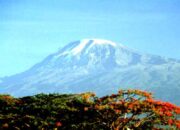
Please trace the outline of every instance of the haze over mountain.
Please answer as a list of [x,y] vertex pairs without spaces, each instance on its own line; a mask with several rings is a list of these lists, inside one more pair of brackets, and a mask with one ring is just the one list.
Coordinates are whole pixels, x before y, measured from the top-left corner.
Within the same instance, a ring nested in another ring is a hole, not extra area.
[[109,94],[115,92],[119,89],[125,89],[132,88],[146,90],[151,91],[156,94],[154,95],[158,98],[166,101],[170,101],[177,104],[180,104],[180,102],[178,99],[180,96],[180,60],[171,59],[153,55],[140,53],[121,44],[106,40],[100,39],[84,39],[82,40],[76,41],[69,44],[55,53],[50,55],[41,62],[35,65],[27,71],[8,77],[0,79],[0,93],[7,93],[11,94],[15,96],[21,96],[30,95],[43,92],[48,93],[56,92],[65,93],[76,93],[88,91],[95,91],[98,95],[102,95]]

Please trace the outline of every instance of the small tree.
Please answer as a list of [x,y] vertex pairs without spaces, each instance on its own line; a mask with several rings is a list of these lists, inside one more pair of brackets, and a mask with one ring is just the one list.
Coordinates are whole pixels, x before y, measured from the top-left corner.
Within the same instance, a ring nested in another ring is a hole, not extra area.
[[[112,96],[107,96],[100,98],[95,99],[94,101],[95,103],[88,108],[87,107],[83,110],[88,111],[94,111],[97,113],[94,120],[94,123],[98,124],[97,123],[105,125],[107,128],[115,130],[132,129],[136,129],[140,130],[147,129],[151,130],[154,129],[154,130],[161,129],[180,129],[180,119],[179,121],[178,116],[180,113],[180,107],[179,107],[167,102],[158,101],[153,99],[151,93],[148,93],[144,91],[136,90],[122,90],[115,94],[110,95]],[[87,96],[86,96],[86,98],[91,98]],[[85,100],[89,101],[88,99]],[[92,96],[91,99],[92,101]]]

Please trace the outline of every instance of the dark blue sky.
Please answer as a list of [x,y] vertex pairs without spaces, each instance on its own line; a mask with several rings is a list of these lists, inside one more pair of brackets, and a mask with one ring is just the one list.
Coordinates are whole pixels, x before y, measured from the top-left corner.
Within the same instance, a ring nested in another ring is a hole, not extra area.
[[15,0],[0,0],[0,65],[1,69],[0,73],[0,77],[9,75],[24,71],[25,70],[41,60],[48,55],[56,51],[61,47],[75,40],[86,38],[101,38],[121,43],[131,48],[133,48],[142,52],[151,53],[157,55],[180,59],[180,0],[88,0]]

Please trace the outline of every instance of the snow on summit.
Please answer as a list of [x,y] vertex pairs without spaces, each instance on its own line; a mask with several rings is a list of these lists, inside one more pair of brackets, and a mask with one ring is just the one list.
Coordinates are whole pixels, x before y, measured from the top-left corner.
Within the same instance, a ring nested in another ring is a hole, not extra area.
[[74,49],[73,47],[72,53],[75,55],[81,52],[89,41],[88,39],[83,39],[85,40],[81,40],[79,45],[77,45]]
[[75,55],[81,52],[89,42],[92,42],[90,46],[88,47],[90,48],[95,45],[110,45],[115,47],[116,46],[116,42],[115,44],[114,42],[102,39],[82,39],[84,40],[80,40],[79,46],[78,44],[75,48],[72,49],[72,53]]
[[[84,39],[74,42],[73,43],[66,46],[66,49],[65,49],[59,53],[56,57],[58,57],[66,55],[76,55],[81,54],[81,53],[85,48],[87,52],[89,50],[92,48],[92,47],[97,45],[103,47],[103,46],[107,46],[107,45],[111,46],[115,48],[117,45],[117,44],[111,41],[102,39]],[[122,44],[121,47],[124,47]]]
[[116,43],[113,42],[108,40],[100,39],[83,39],[85,40],[81,40],[83,41],[87,40],[88,41],[92,40],[93,41],[92,45],[93,44],[106,45],[104,44],[109,45],[116,46]]

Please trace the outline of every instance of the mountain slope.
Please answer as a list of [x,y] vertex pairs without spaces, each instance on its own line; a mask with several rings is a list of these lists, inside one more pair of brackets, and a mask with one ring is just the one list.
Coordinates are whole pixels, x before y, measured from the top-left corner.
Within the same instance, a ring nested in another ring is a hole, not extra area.
[[79,41],[73,42],[69,44],[55,53],[50,55],[45,59],[41,62],[37,64],[30,69],[22,73],[2,79],[2,81],[0,84],[0,93],[9,93],[18,96],[30,95],[42,92],[53,92],[70,93],[88,91],[95,91],[98,95],[103,95],[114,92],[120,88],[135,88],[153,91],[157,97],[162,99],[176,103],[180,103],[177,98],[180,97],[180,61],[147,54],[143,54],[128,48],[126,46],[109,41],[100,39],[84,39]]

